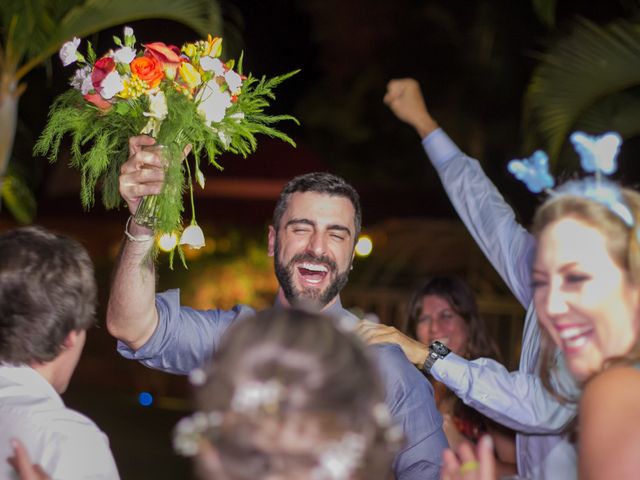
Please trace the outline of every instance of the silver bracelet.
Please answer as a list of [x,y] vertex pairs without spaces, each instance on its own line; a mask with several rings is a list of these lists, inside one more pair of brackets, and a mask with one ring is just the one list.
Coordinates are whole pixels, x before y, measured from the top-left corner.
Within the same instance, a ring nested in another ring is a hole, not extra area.
[[146,234],[138,236],[135,236],[130,233],[129,230],[130,223],[133,217],[134,216],[130,215],[126,223],[124,231],[125,235],[129,241],[140,243],[147,242],[155,239],[154,235],[150,235]]

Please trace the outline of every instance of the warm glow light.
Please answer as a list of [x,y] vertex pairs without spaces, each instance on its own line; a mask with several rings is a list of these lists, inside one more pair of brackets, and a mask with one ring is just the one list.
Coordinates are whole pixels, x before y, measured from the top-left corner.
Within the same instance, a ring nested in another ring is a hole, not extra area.
[[177,245],[178,239],[174,232],[170,234],[164,233],[157,241],[159,249],[165,252],[170,252]]
[[355,247],[355,252],[357,256],[364,257],[368,256],[372,251],[373,245],[372,241],[370,237],[366,235],[361,235],[359,238]]

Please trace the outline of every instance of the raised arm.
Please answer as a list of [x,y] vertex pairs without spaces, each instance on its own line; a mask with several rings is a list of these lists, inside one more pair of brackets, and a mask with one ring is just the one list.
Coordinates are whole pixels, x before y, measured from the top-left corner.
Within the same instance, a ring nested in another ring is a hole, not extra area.
[[[112,335],[125,343],[134,350],[139,349],[151,337],[158,323],[158,315],[155,304],[155,269],[150,251],[153,246],[153,231],[136,224],[130,216],[120,254],[113,277],[107,311],[107,328]],[[127,162],[123,164],[119,181],[120,192],[133,216],[143,196],[160,193],[164,176],[164,172],[159,155],[143,148],[156,142],[153,138],[146,136],[137,136],[129,139],[129,148],[130,156]]]

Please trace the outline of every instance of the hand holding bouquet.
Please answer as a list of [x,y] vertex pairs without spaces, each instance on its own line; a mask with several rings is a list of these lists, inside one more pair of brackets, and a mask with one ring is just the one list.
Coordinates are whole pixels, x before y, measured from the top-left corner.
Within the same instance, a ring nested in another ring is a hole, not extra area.
[[[217,37],[185,44],[180,48],[160,42],[148,43],[138,50],[132,29],[125,27],[123,40],[113,37],[117,48],[98,58],[88,42],[86,56],[77,51],[81,41],[76,38],[64,44],[59,53],[65,66],[75,63],[79,66],[71,80],[72,88],[58,97],[51,107],[47,124],[34,149],[34,153],[47,155],[51,161],[57,160],[61,139],[68,133],[71,137],[71,164],[81,171],[81,200],[86,209],[94,204],[94,191],[98,181],[102,180],[102,200],[107,209],[118,207],[122,202],[118,189],[118,178],[121,166],[128,158],[128,138],[141,134],[152,135],[163,148],[166,169],[164,185],[161,194],[144,198],[136,214],[136,222],[152,227],[158,236],[182,232],[183,192],[188,187],[191,201],[191,219],[189,227],[197,228],[193,198],[193,181],[204,187],[205,178],[201,170],[202,157],[221,170],[215,156],[226,151],[246,156],[256,150],[257,145],[256,134],[264,134],[294,144],[290,137],[271,126],[282,120],[297,121],[290,115],[265,115],[264,109],[274,97],[273,89],[296,71],[270,79],[242,75],[242,57],[238,62],[221,60],[222,39]],[[183,152],[188,145],[193,155],[185,159]]]

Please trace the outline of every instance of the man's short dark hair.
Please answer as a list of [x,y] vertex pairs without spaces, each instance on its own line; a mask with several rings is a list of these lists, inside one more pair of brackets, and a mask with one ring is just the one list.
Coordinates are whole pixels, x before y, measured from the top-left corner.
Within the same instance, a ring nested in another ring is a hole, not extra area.
[[92,262],[85,248],[79,243],[71,238],[53,233],[41,227],[23,227],[0,234],[0,362],[15,364],[28,364],[49,362],[58,356],[69,333],[74,330],[86,330],[95,323],[95,313],[97,289]]
[[354,225],[355,223],[354,242],[356,241],[361,229],[362,217],[359,195],[356,190],[341,177],[325,172],[313,172],[295,177],[286,184],[281,193],[273,214],[273,227],[278,231],[282,217],[287,207],[290,196],[296,192],[314,192],[333,196],[344,197],[351,201],[355,211]]

